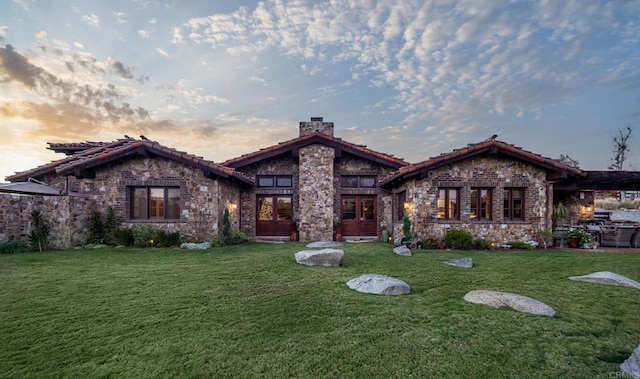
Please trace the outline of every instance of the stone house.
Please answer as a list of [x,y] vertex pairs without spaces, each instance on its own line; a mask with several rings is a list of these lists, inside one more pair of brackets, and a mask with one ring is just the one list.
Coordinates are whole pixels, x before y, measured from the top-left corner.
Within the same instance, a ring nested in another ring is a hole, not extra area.
[[[337,230],[346,238],[377,239],[386,231],[391,236],[401,236],[402,217],[406,212],[410,217],[415,235],[422,238],[443,236],[448,228],[466,229],[476,237],[502,241],[531,239],[540,230],[550,227],[555,183],[586,176],[584,171],[492,138],[415,164],[334,137],[334,124],[317,117],[299,124],[299,137],[221,163],[217,163],[161,145],[142,136],[140,140],[127,137],[108,143],[92,142],[50,145],[49,149],[66,154],[65,158],[5,178],[12,183],[32,178],[83,194],[86,198],[76,201],[73,216],[56,214],[66,212],[73,207],[49,207],[54,218],[70,220],[59,225],[56,247],[66,247],[82,243],[87,234],[87,216],[93,210],[105,211],[111,205],[121,226],[147,224],[170,231],[178,229],[183,237],[209,239],[218,234],[224,209],[229,210],[232,226],[244,232],[251,238],[274,238],[289,239],[294,230],[301,241],[332,240]],[[7,199],[0,195],[0,206],[6,210]],[[85,216],[76,211],[85,208]]]

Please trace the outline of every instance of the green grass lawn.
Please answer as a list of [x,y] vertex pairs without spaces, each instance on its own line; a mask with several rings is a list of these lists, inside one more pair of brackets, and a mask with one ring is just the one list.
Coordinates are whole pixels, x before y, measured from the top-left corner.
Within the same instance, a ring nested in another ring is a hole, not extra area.
[[[336,268],[309,267],[295,264],[294,253],[305,248],[301,243],[275,245],[254,243],[202,251],[153,249],[79,250],[0,256],[0,377],[27,378],[60,377],[107,377],[118,378],[171,377],[254,377],[507,378],[611,377],[640,342],[640,290],[572,281],[566,277],[608,270],[640,281],[640,254],[597,253],[585,251],[482,252],[414,251],[412,258],[393,255],[391,245],[379,243],[346,244],[344,266]],[[553,319],[464,302],[463,294],[475,289],[489,289],[523,294],[547,303],[558,312]],[[379,296],[351,291],[344,283],[364,273],[379,273],[399,278],[411,285],[411,294],[403,296]],[[474,258],[474,269],[453,268],[440,262],[466,256]]]

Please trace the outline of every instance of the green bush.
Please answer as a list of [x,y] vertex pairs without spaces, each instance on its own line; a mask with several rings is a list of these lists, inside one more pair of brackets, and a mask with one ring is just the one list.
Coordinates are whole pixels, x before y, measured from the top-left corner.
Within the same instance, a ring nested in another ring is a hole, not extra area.
[[247,234],[241,231],[236,231],[233,236],[233,243],[235,244],[239,244],[247,241],[248,239]]
[[157,240],[157,230],[148,225],[135,225],[132,229],[134,244],[135,247],[154,247]]
[[114,244],[114,232],[117,227],[117,222],[115,214],[115,210],[113,207],[109,206],[106,213],[106,219],[104,225],[104,243],[109,244]]
[[89,235],[87,243],[92,244],[103,244],[105,235],[104,225],[101,212],[97,210],[93,210],[90,215],[89,230]]
[[127,246],[134,246],[134,239],[133,230],[129,228],[115,228],[112,233],[112,238],[111,243],[118,245]]
[[42,214],[39,210],[35,209],[31,213],[30,217],[31,221],[31,232],[28,237],[30,241],[31,247],[34,251],[37,250],[41,252],[48,249],[48,240],[50,232],[49,226],[45,223]]
[[495,242],[491,240],[487,240],[482,238],[480,239],[475,239],[473,242],[473,249],[476,250],[491,250],[493,247]]
[[469,232],[462,230],[451,229],[447,231],[445,243],[447,248],[458,250],[466,250],[471,248],[473,243],[473,237]]
[[7,254],[22,253],[27,251],[27,247],[23,244],[17,241],[12,240],[8,240],[6,241],[0,242],[0,254]]
[[221,235],[220,237],[225,245],[229,245],[233,243],[233,236],[231,230],[230,215],[228,209],[225,208],[224,212],[223,213],[223,221]]
[[157,241],[156,242],[156,246],[161,247],[171,247],[180,245],[180,232],[178,231],[172,232],[168,232],[163,230],[159,230],[156,237]]

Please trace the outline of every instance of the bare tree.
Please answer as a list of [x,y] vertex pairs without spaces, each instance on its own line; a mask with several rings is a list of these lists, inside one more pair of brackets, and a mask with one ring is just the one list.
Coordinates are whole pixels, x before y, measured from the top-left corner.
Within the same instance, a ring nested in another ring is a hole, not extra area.
[[568,155],[562,154],[561,153],[559,157],[557,160],[563,163],[573,167],[579,167],[579,162]]
[[631,135],[633,129],[629,126],[626,126],[626,131],[619,130],[617,135],[613,137],[613,154],[612,163],[607,167],[611,170],[616,171],[622,171],[629,151],[628,141]]

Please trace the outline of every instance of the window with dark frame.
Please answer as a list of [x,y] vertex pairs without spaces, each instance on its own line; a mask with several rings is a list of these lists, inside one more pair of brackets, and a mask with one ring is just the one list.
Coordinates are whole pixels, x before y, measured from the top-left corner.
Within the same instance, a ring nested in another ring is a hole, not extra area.
[[263,188],[267,187],[276,188],[292,188],[292,176],[288,175],[257,175],[257,183],[258,187],[262,187]]
[[472,188],[470,192],[470,216],[471,220],[476,221],[487,221],[492,219],[492,188]]
[[341,186],[344,188],[376,188],[376,176],[369,176],[371,175],[364,176],[350,175],[341,176]]
[[406,201],[406,191],[403,191],[396,194],[397,198],[397,205],[396,210],[397,208],[396,215],[396,220],[402,220],[404,216],[405,212],[405,208],[404,208]]
[[438,193],[437,206],[437,218],[441,220],[459,220],[459,197],[460,192],[459,188],[440,188]]
[[525,190],[521,188],[505,188],[503,192],[503,214],[504,220],[510,221],[519,220],[524,220],[524,196]]
[[175,187],[142,186],[130,187],[130,219],[144,219],[157,220],[180,219],[180,187]]

